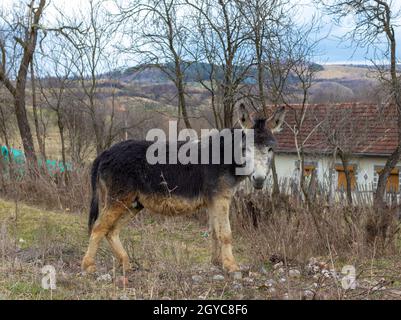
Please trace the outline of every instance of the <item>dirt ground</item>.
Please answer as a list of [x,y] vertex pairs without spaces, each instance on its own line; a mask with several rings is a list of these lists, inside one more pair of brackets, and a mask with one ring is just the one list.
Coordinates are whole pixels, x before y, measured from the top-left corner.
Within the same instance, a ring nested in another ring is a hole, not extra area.
[[[210,264],[210,240],[206,220],[191,217],[167,218],[142,214],[137,217],[124,229],[122,237],[134,267],[124,278],[106,243],[102,245],[97,258],[98,272],[94,275],[81,274],[80,261],[87,245],[86,217],[66,212],[50,212],[11,202],[0,201],[0,299],[207,299],[401,299],[401,257],[397,256],[351,261],[345,261],[332,253],[324,257],[309,257],[302,262],[293,260],[272,252],[269,258],[263,261],[252,248],[254,244],[240,234],[234,234],[234,252],[242,268],[242,279],[236,279]],[[46,290],[42,288],[42,268],[46,265],[52,265],[56,271],[56,290]],[[348,279],[341,272],[347,264],[355,268],[355,288],[351,285],[352,269]]]

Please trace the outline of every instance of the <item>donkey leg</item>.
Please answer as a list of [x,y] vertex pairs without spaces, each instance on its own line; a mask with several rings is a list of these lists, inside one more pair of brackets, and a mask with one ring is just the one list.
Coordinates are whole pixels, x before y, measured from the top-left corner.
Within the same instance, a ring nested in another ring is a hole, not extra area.
[[118,204],[111,204],[108,208],[104,209],[99,219],[94,226],[90,237],[89,244],[87,251],[83,259],[82,266],[83,270],[89,273],[93,273],[96,271],[95,260],[96,253],[99,247],[101,241],[110,231],[110,230],[119,218],[124,214],[125,208]]
[[235,272],[240,270],[236,262],[232,252],[232,235],[230,223],[229,218],[229,213],[230,199],[226,198],[221,199],[216,199],[210,209],[210,213],[213,217],[212,221],[213,223],[213,231],[216,235],[217,241],[220,247],[221,261],[223,268],[229,272]]
[[134,216],[141,211],[136,209],[135,211],[131,210],[132,211],[126,213],[122,216],[115,223],[111,229],[107,234],[106,237],[112,249],[114,254],[119,261],[125,273],[131,269],[131,265],[129,261],[129,257],[121,242],[119,235],[122,227],[126,223],[130,216],[130,213],[134,212]]
[[221,244],[216,231],[214,227],[215,223],[215,216],[212,212],[212,210],[209,210],[209,223],[211,231],[212,249],[212,256],[211,260],[212,264],[220,267],[222,265],[221,250]]

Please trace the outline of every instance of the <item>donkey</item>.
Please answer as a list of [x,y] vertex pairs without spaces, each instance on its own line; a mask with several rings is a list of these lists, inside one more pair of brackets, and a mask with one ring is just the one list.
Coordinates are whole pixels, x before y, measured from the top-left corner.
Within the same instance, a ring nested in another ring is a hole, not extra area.
[[[179,215],[196,211],[202,208],[208,209],[212,243],[212,263],[219,266],[229,273],[240,271],[232,252],[232,236],[229,218],[230,203],[236,188],[240,182],[249,177],[254,188],[259,189],[263,188],[270,166],[276,144],[276,140],[273,134],[281,129],[285,115],[284,107],[279,108],[269,119],[251,117],[242,103],[239,108],[239,121],[244,135],[251,131],[244,129],[254,129],[254,142],[252,147],[253,161],[252,172],[247,176],[236,176],[236,169],[239,164],[158,164],[150,165],[145,157],[151,142],[129,140],[115,145],[103,153],[94,161],[91,174],[91,181],[93,193],[89,218],[89,228],[90,238],[88,248],[82,262],[82,270],[91,274],[96,271],[95,256],[102,238],[106,237],[116,257],[125,272],[131,268],[128,256],[119,238],[120,230],[130,213],[136,214],[143,209],[165,215]],[[220,143],[220,154],[225,150]],[[233,148],[243,147],[233,143]],[[242,150],[246,154],[250,153]]]

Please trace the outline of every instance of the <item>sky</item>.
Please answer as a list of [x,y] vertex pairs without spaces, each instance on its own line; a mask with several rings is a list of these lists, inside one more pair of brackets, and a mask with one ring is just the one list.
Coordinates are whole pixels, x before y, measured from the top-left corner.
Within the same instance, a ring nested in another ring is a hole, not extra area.
[[[298,16],[296,18],[300,23],[310,21],[313,15],[318,15],[323,22],[323,27],[320,35],[316,35],[316,38],[325,38],[319,42],[318,51],[318,55],[315,62],[325,64],[368,64],[373,56],[372,48],[357,48],[355,44],[348,42],[341,42],[339,39],[348,31],[352,30],[353,22],[351,18],[345,21],[343,25],[339,26],[334,23],[331,18],[319,12],[313,4],[313,0],[290,0],[299,5]],[[58,6],[64,7],[66,11],[73,10],[83,5],[87,4],[88,0],[51,0],[50,2]],[[17,4],[21,4],[21,0],[0,0],[0,8],[4,6],[9,8]],[[401,27],[396,26],[396,31],[398,43],[397,49],[401,52]],[[401,9],[401,0],[392,0],[395,6]],[[399,24],[401,26],[401,20],[400,18]]]
[[[374,51],[372,47],[364,48],[359,48],[356,44],[349,41],[339,40],[342,38],[349,32],[354,29],[354,21],[352,17],[347,18],[341,25],[334,24],[332,17],[326,15],[317,9],[312,0],[302,0],[296,1],[301,8],[298,19],[306,22],[311,20],[314,15],[317,15],[322,21],[323,27],[321,31],[321,38],[323,38],[319,44],[318,50],[320,54],[317,58],[321,64],[370,64],[372,59],[374,59]],[[396,26],[395,30],[396,34],[396,39],[398,43],[397,48],[401,53],[401,27]],[[389,0],[393,2],[393,7],[397,10],[401,10],[401,0]],[[401,25],[401,19],[398,19],[395,23]]]

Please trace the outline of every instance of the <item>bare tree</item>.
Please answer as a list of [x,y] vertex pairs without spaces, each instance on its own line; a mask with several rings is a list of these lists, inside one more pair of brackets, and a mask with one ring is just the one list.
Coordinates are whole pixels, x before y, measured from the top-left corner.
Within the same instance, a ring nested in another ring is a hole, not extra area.
[[288,0],[253,0],[244,2],[244,1],[237,0],[238,7],[245,20],[245,27],[248,28],[255,58],[257,74],[256,76],[257,80],[258,92],[259,99],[265,111],[266,105],[266,94],[265,90],[266,78],[266,67],[265,63],[266,57],[266,51],[268,47],[275,47],[275,43],[280,40],[280,30],[284,27],[288,27],[289,17],[284,14],[288,4]]
[[[32,0],[20,11],[16,10],[13,15],[2,13],[2,31],[0,34],[0,51],[1,55],[0,66],[0,80],[12,95],[14,99],[15,112],[19,130],[25,153],[28,162],[32,165],[36,166],[36,158],[33,139],[30,128],[26,108],[26,96],[25,92],[29,67],[32,61],[37,44],[40,23],[46,4],[46,0],[36,1]],[[16,82],[12,81],[15,76]]]
[[[125,25],[130,26],[125,28],[125,33],[130,35],[133,40],[133,44],[124,50],[140,56],[142,64],[146,67],[149,66],[159,68],[174,84],[177,90],[178,104],[178,116],[183,119],[186,127],[191,128],[187,107],[185,85],[185,73],[190,64],[188,58],[188,37],[189,31],[186,18],[179,12],[184,10],[182,1],[172,0],[147,0],[145,1],[133,1],[129,7],[121,7],[121,15],[120,20],[123,20]],[[134,31],[132,26],[136,26]],[[134,19],[140,20],[134,22]]]
[[334,17],[337,23],[341,23],[343,19],[350,16],[354,18],[355,22],[355,26],[353,30],[344,37],[363,47],[374,47],[375,58],[382,60],[386,59],[390,63],[385,66],[373,60],[379,75],[379,80],[383,82],[389,89],[390,102],[396,108],[398,117],[398,138],[397,147],[388,158],[383,170],[380,172],[377,187],[374,198],[374,205],[377,210],[378,216],[376,219],[377,225],[383,225],[383,229],[387,229],[382,220],[386,218],[382,210],[385,206],[384,195],[388,178],[391,172],[401,157],[401,92],[400,79],[397,69],[398,60],[395,27],[396,20],[399,16],[400,12],[396,10],[396,3],[388,0],[322,0],[318,2],[324,5],[325,10]]
[[66,100],[72,96],[69,91],[73,85],[73,72],[74,60],[75,58],[68,49],[69,43],[62,37],[56,35],[51,38],[50,44],[52,46],[44,49],[42,46],[42,60],[46,62],[47,67],[41,78],[39,81],[40,92],[46,106],[56,114],[56,121],[61,144],[61,157],[64,170],[65,182],[68,183],[68,178],[66,148],[66,140],[65,133],[66,121],[65,119],[66,105],[70,103]]
[[[108,105],[107,98],[110,94],[110,91],[115,92],[115,83],[110,81],[114,64],[117,59],[116,53],[113,49],[111,42],[116,27],[106,9],[104,0],[90,0],[86,6],[81,7],[74,17],[69,17],[63,16],[63,24],[80,27],[70,28],[68,34],[66,34],[68,41],[71,45],[66,46],[65,50],[75,57],[73,60],[73,74],[80,86],[80,90],[74,89],[75,97],[85,109],[90,117],[95,140],[96,152],[99,154],[110,146],[113,141],[110,137],[109,133],[113,131],[115,110],[115,104]],[[108,115],[109,108],[111,109]]]
[[39,115],[38,112],[37,85],[35,70],[35,60],[33,57],[30,67],[30,76],[32,95],[32,105],[34,121],[36,135],[39,148],[43,163],[44,164],[47,158],[46,153],[46,126],[44,121],[43,116],[42,108],[39,108]]
[[251,48],[250,33],[243,15],[239,9],[238,4],[235,0],[210,0],[194,1],[186,0],[187,4],[194,10],[193,15],[194,24],[196,28],[195,39],[203,39],[198,44],[198,52],[199,62],[207,62],[214,67],[210,69],[210,74],[213,76],[208,89],[216,95],[220,96],[222,108],[222,127],[232,127],[233,123],[234,108],[237,101],[241,86],[244,86],[244,81],[249,76],[250,70],[254,64],[254,60]]

